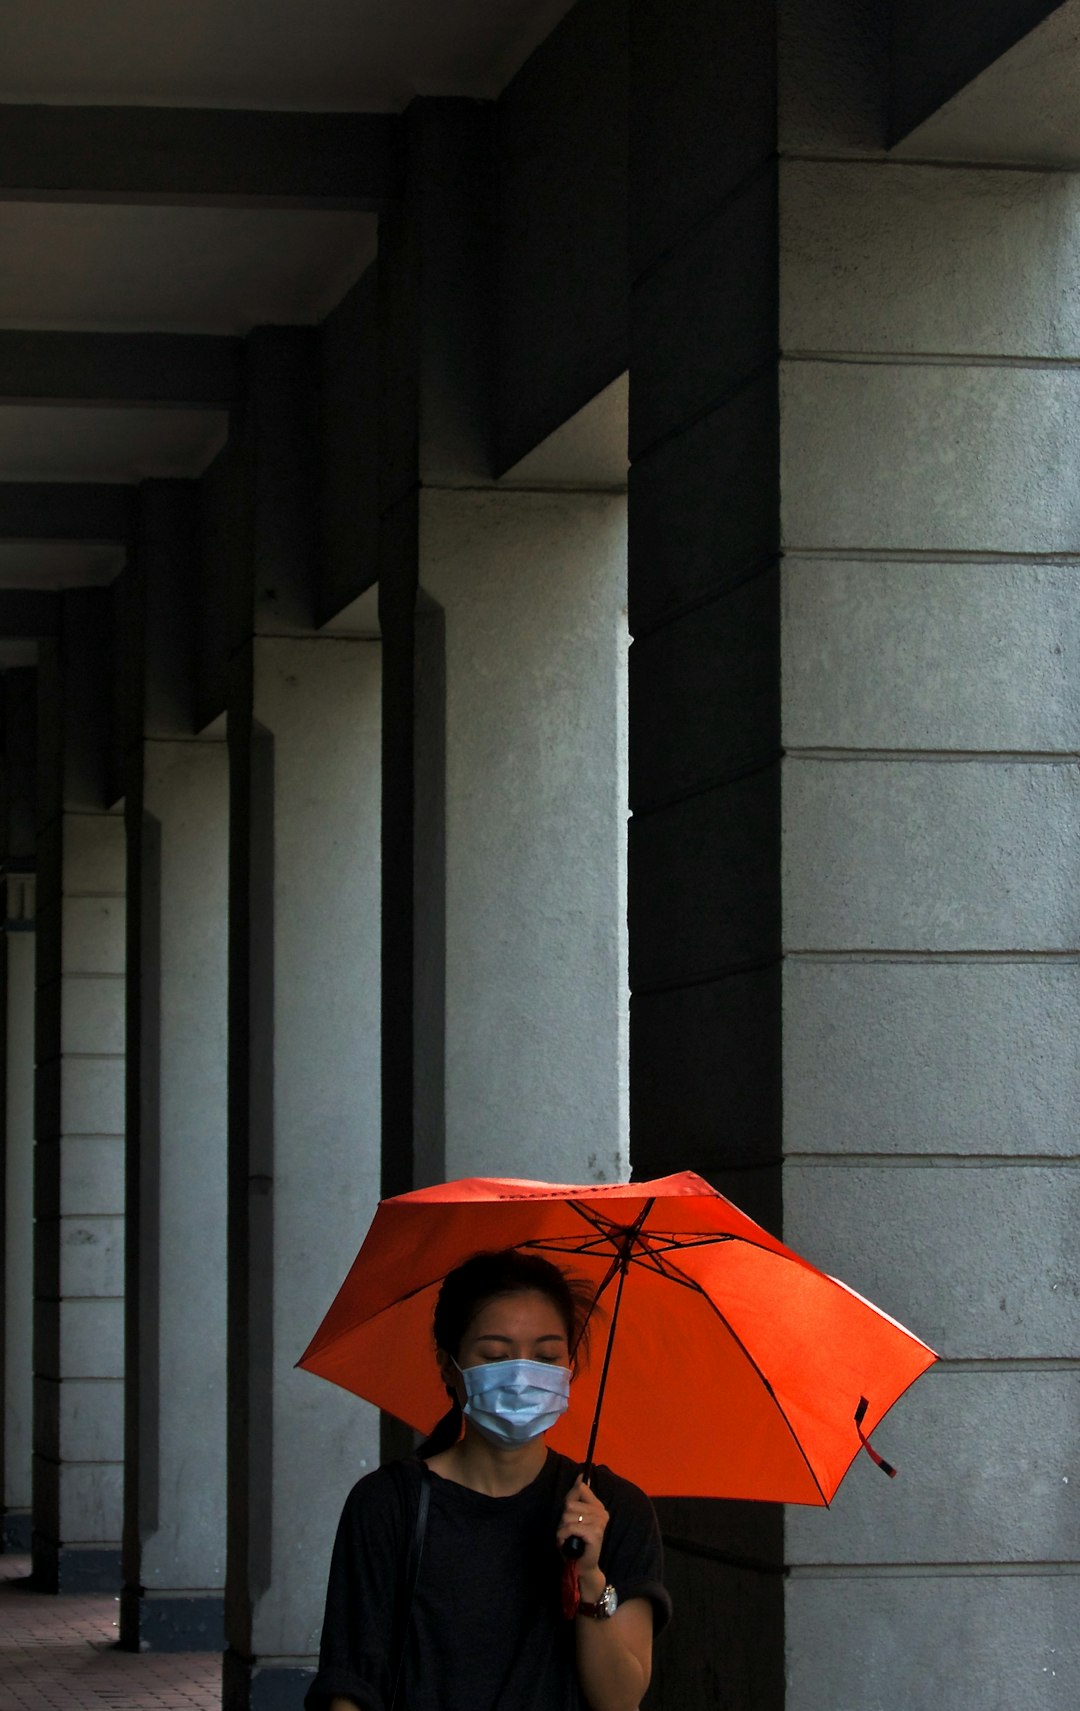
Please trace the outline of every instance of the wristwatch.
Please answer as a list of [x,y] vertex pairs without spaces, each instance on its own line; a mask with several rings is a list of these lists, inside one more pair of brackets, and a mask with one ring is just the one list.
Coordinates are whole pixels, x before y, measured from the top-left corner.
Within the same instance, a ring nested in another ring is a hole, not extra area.
[[605,1585],[598,1599],[593,1602],[581,1600],[578,1606],[578,1614],[600,1620],[610,1619],[614,1615],[618,1606],[618,1597],[615,1587],[609,1583]]

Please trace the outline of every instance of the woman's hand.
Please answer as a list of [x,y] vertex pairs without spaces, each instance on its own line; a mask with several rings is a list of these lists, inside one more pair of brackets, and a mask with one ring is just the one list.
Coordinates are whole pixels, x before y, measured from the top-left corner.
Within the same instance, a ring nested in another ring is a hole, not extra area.
[[[637,1711],[651,1677],[653,1614],[647,1599],[636,1597],[621,1605],[612,1617],[599,1620],[579,1613],[575,1622],[576,1655],[579,1680],[590,1711]],[[596,1603],[605,1588],[606,1576],[599,1562],[609,1514],[599,1499],[580,1475],[568,1494],[556,1537],[560,1549],[565,1539],[575,1534],[585,1542],[585,1551],[577,1561],[580,1596],[589,1603]]]
[[[578,1561],[579,1577],[596,1574],[603,1540],[609,1517],[608,1512],[581,1475],[567,1494],[561,1521],[555,1538],[560,1549],[567,1538],[576,1535],[584,1541],[585,1549]],[[604,1586],[601,1578],[600,1591]]]

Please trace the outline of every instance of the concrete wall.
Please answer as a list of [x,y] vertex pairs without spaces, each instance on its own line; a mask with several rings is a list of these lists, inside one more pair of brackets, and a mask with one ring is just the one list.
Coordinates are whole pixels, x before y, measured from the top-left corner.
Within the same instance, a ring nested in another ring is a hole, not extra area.
[[479,1173],[534,1175],[555,1180],[611,1180],[627,1169],[625,802],[625,498],[618,493],[428,491],[421,509],[421,582],[424,593],[442,608],[445,634],[444,791],[445,856],[443,1033],[445,1157],[426,1159],[425,1179]]
[[[789,9],[780,185],[783,734],[785,1237],[889,1309],[946,1357],[878,1429],[879,1448],[902,1469],[894,1486],[863,1458],[828,1512],[789,1510],[786,1524],[788,1711],[1069,1706],[1080,1660],[1070,1608],[1080,1560],[1080,1501],[1070,1477],[1077,1450],[1076,1113],[1080,930],[1073,862],[1080,810],[1075,760],[1080,734],[1075,658],[1080,612],[1080,497],[1075,359],[1080,349],[1080,192],[1069,176],[900,164],[879,158],[880,45],[870,27],[838,37],[825,7]],[[834,79],[850,78],[847,100],[828,102],[827,40]]]
[[4,1066],[5,1231],[4,1236],[4,1511],[19,1511],[19,1522],[5,1518],[5,1540],[14,1544],[16,1526],[24,1549],[31,1498],[33,1259],[33,1144],[34,983],[33,876],[13,876],[6,881],[8,926],[4,938],[6,1008]]

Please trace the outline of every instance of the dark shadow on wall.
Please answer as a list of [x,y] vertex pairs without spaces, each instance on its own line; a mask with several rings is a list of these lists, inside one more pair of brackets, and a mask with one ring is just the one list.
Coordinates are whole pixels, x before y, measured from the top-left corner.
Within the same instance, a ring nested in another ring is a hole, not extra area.
[[441,607],[420,590],[415,621],[414,754],[415,813],[414,906],[414,1187],[442,1181],[445,1175],[445,990],[446,696],[445,615]]

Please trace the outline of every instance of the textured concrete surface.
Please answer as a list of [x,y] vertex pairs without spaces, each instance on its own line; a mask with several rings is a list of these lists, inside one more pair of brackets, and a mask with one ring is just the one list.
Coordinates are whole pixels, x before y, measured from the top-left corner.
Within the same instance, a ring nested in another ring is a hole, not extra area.
[[[806,1257],[884,1307],[943,1354],[955,1359],[1071,1358],[1080,1346],[1080,1263],[1075,1235],[1080,1225],[1080,1166],[995,1165],[950,1168],[812,1163],[788,1159],[785,1172],[785,1239]],[[957,1241],[957,1230],[981,1232],[979,1242]]]
[[7,1013],[0,1022],[5,1031],[3,1249],[4,1445],[3,1508],[25,1510],[31,1502],[33,1262],[34,936],[32,932],[8,933],[1,952],[6,958]]
[[632,1005],[632,1051],[637,1069],[631,1084],[631,1124],[634,1171],[645,1176],[665,1174],[675,1158],[705,1174],[716,1166],[715,1146],[719,1129],[723,1135],[725,1160],[743,1166],[773,1158],[780,1113],[778,1078],[780,974],[775,966],[677,990],[635,996]]
[[781,335],[783,350],[1072,358],[1080,331],[1076,286],[1080,283],[1080,191],[1073,175],[894,165],[883,171],[878,163],[812,163],[793,161],[782,166],[780,184],[782,264]]
[[81,1212],[87,1214],[109,1214],[124,1203],[124,1138],[118,1134],[103,1135],[68,1136],[61,1153],[60,1166],[60,1211],[62,1216]]
[[898,1403],[873,1434],[874,1447],[899,1468],[897,1479],[890,1480],[861,1453],[828,1510],[789,1507],[785,1514],[788,1563],[892,1564],[995,1563],[1080,1563],[1080,1371],[1030,1366],[1018,1371],[1004,1365],[994,1370],[932,1370]]
[[1021,162],[1075,169],[1080,162],[1080,124],[1077,119],[1075,93],[1080,43],[1080,20],[1074,0],[1038,7],[1049,15],[923,122],[901,140],[901,149],[912,156],[977,161]]
[[1080,1668],[1080,1631],[1075,1618],[1078,1583],[1075,1573],[1032,1575],[1005,1572],[976,1576],[930,1570],[923,1574],[806,1578],[795,1571],[787,1586],[787,1711],[916,1711],[955,1711],[971,1705],[982,1711],[1074,1711]]
[[[634,522],[630,535],[628,576],[634,635],[742,581],[750,570],[776,560],[779,496],[772,476],[778,432],[776,373],[771,366],[704,418],[687,426],[680,435],[660,444],[632,466],[629,483]],[[738,504],[717,502],[718,493],[738,496]]]
[[113,1214],[96,1216],[70,1215],[62,1220],[60,1239],[60,1287],[62,1296],[123,1296],[123,1216]]
[[[780,807],[778,767],[743,777],[630,821],[630,896],[632,913],[638,896],[647,897],[662,882],[671,893],[666,919],[639,908],[637,932],[631,944],[632,987],[635,993],[709,980],[772,955],[778,948],[780,907],[778,877],[773,861],[764,861],[762,852],[775,850]],[[709,898],[708,911],[701,909],[702,895]]]
[[119,1385],[102,1383],[98,1380],[73,1380],[64,1380],[60,1387],[60,1431],[68,1454],[72,1459],[83,1462],[95,1462],[109,1459],[114,1445],[123,1432],[123,1392]]
[[889,13],[877,0],[783,0],[778,16],[778,58],[779,108],[776,125],[780,149],[786,154],[881,155],[886,145],[888,79]]
[[[778,277],[775,262],[777,234],[775,169],[753,175],[636,284],[633,292],[631,361],[634,375],[630,421],[630,450],[635,460],[651,445],[715,407],[744,378],[775,355]],[[747,291],[747,278],[769,282],[763,290]]]
[[626,740],[625,501],[620,495],[570,493],[426,494],[421,531],[422,586],[445,611],[446,749],[445,1175],[514,1171],[559,1180],[607,1180],[623,1174],[627,1156],[625,914],[625,744]]
[[1080,564],[1031,565],[994,563],[846,562],[788,557],[783,566],[782,595],[784,746],[789,747],[1027,751],[1080,750]]
[[103,1379],[122,1378],[124,1367],[124,1330],[122,1297],[61,1301],[59,1309],[59,1371],[61,1376],[97,1376]]
[[951,951],[1016,949],[1069,952],[1080,946],[1080,899],[1075,888],[1071,853],[1080,830],[1080,768],[1074,763],[1051,764],[958,762],[951,764],[861,761],[834,763],[793,759],[785,764],[783,787],[784,859],[784,940],[788,949],[848,947]]
[[65,1054],[61,1075],[61,1126],[65,1135],[122,1135],[124,1128],[124,1091],[125,1069],[123,1056],[87,1055]]
[[781,40],[781,327],[782,571],[784,927],[784,1232],[793,1244],[870,1296],[959,1364],[927,1375],[888,1415],[873,1437],[901,1472],[892,1483],[860,1455],[829,1511],[786,1511],[787,1711],[1063,1710],[1076,1699],[1077,1657],[1069,1610],[1080,1546],[1076,1488],[1078,1373],[1076,1101],[1080,1091],[1080,912],[1074,904],[1077,797],[1080,493],[1077,475],[1076,186],[1064,175],[919,166],[875,159],[885,138],[888,8],[788,0]]
[[124,1050],[124,1004],[116,1002],[116,982],[122,975],[73,975],[64,975],[61,1006],[64,1037],[72,1053],[100,1051],[120,1053]]
[[676,798],[763,759],[773,759],[779,747],[777,677],[780,630],[779,574],[771,565],[727,593],[634,641],[630,710],[630,789],[636,812]]
[[1080,375],[1072,368],[988,367],[957,363],[935,365],[787,362],[781,376],[783,536],[787,548],[926,550],[1075,553],[1080,537],[1080,488],[1075,475],[1080,429]]
[[80,892],[65,895],[62,906],[63,970],[65,974],[123,974],[124,965],[125,906],[122,896],[85,895]]
[[62,1462],[59,1473],[59,1534],[64,1546],[85,1544],[94,1545],[119,1537],[122,1510],[123,1469],[119,1462],[111,1460],[97,1463]]
[[[144,1249],[146,1270],[157,1286],[143,1302],[144,1359],[142,1412],[153,1424],[142,1447],[147,1512],[141,1530],[140,1584],[146,1591],[220,1588],[224,1581],[225,1534],[226,1146],[226,952],[228,821],[228,770],[224,743],[170,741],[143,745],[143,811],[156,823],[154,961],[145,967],[144,1015],[156,1018],[156,1038],[143,1036],[148,1098],[144,1108],[144,1182],[148,1200],[141,1238],[157,1247]],[[190,1454],[193,1437],[202,1444],[198,1458]]]
[[1077,1155],[1076,1112],[1080,1105],[1080,961],[931,963],[801,960],[788,958],[784,970],[785,1148],[790,1153]]
[[253,1050],[259,1076],[270,1074],[270,1131],[260,1125],[253,1139],[253,1165],[268,1175],[252,1184],[252,1269],[262,1281],[255,1313],[251,1381],[259,1410],[254,1425],[253,1645],[258,1658],[308,1660],[318,1649],[326,1569],[341,1504],[353,1482],[376,1463],[378,1428],[374,1410],[350,1395],[294,1368],[350,1265],[376,1205],[379,1185],[379,839],[380,647],[373,641],[260,639],[256,644],[254,717],[273,737],[273,914],[264,926],[272,933],[271,990],[261,992]]

